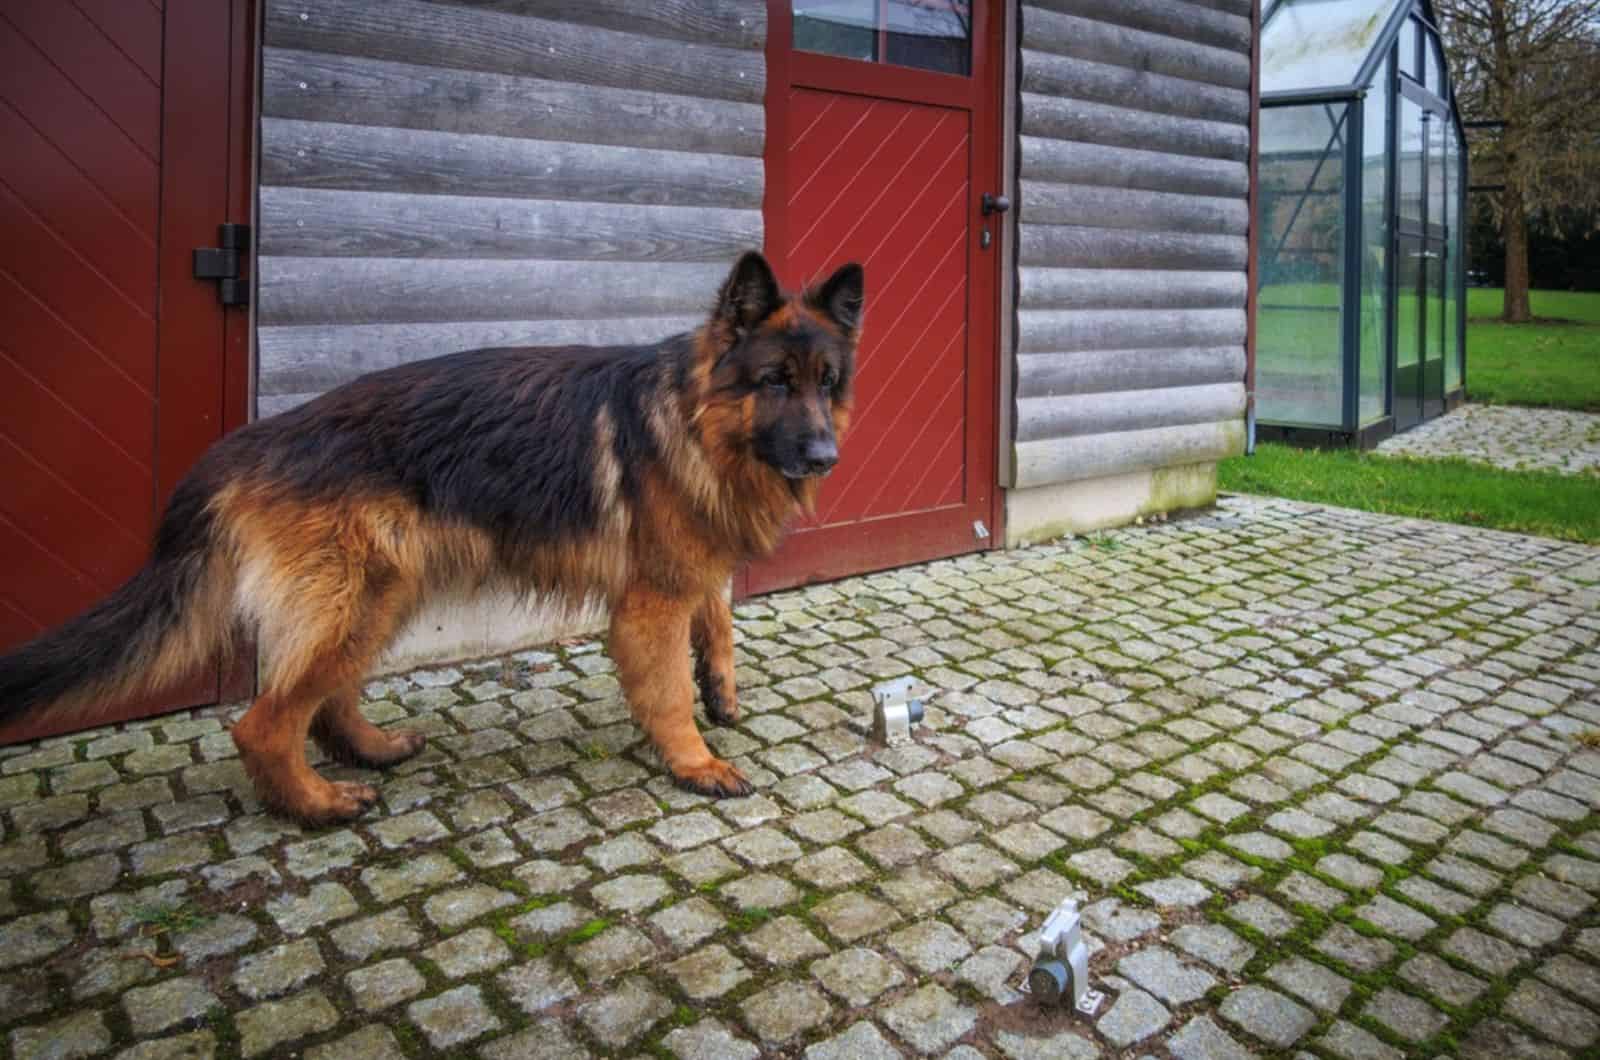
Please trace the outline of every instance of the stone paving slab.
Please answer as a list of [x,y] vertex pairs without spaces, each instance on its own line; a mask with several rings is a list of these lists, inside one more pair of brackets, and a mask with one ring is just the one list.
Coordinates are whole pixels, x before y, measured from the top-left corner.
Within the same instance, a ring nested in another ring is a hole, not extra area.
[[1425,458],[1455,457],[1512,470],[1546,470],[1572,475],[1600,476],[1600,413],[1526,407],[1468,404],[1381,442],[1375,450],[1378,454]]
[[[233,756],[224,708],[0,749],[0,1057],[195,1057],[906,1057],[1587,1056],[1600,1049],[1600,700],[1600,548],[1265,499],[1233,498],[1202,516],[1030,549],[968,557],[764,598],[736,609],[742,724],[709,736],[758,786],[750,798],[716,803],[672,788],[628,721],[601,644],[587,641],[372,681],[364,708],[376,721],[427,730],[429,750],[377,781],[384,802],[356,823],[311,834],[262,814]],[[1093,1018],[1039,1008],[1020,992],[1043,917],[1064,897],[1079,897],[1102,1006]],[[871,682],[912,673],[930,705],[912,745],[883,750],[864,736]]]

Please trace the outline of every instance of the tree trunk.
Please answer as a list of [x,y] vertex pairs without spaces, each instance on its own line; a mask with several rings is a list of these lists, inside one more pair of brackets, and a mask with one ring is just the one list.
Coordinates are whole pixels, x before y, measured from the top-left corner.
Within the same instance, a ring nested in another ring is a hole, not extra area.
[[1530,281],[1525,203],[1520,184],[1513,178],[1507,180],[1502,202],[1504,215],[1503,230],[1505,253],[1505,281],[1502,319],[1509,323],[1528,323],[1531,319],[1529,288]]

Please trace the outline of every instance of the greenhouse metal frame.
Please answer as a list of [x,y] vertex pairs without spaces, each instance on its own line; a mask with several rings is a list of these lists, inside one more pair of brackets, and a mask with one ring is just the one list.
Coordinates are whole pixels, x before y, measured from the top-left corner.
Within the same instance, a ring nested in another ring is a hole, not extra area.
[[1462,124],[1453,104],[1449,74],[1429,0],[1277,0],[1264,19],[1257,217],[1257,301],[1255,405],[1259,436],[1310,444],[1368,446],[1453,408],[1465,395],[1465,256],[1463,243],[1467,164]]

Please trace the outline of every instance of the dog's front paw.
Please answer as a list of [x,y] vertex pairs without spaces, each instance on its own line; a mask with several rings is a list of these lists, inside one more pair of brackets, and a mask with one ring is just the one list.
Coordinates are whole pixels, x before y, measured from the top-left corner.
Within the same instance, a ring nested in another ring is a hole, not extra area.
[[275,791],[265,797],[263,801],[311,828],[344,823],[358,818],[379,801],[379,791],[373,786],[356,782],[330,782],[316,776],[312,782],[301,787]]
[[754,788],[738,769],[725,760],[710,757],[700,766],[673,769],[672,773],[675,783],[687,790],[714,798],[739,797],[753,794]]

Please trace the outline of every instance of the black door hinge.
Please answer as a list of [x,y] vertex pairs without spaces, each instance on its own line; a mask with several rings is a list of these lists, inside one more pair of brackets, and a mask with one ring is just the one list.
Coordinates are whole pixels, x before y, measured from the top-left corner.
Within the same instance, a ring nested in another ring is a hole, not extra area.
[[219,301],[225,306],[244,306],[249,304],[249,282],[241,277],[242,264],[249,251],[250,229],[248,225],[233,223],[219,224],[219,247],[195,248],[193,252],[194,276],[199,279],[217,280]]

